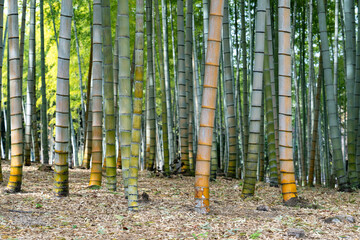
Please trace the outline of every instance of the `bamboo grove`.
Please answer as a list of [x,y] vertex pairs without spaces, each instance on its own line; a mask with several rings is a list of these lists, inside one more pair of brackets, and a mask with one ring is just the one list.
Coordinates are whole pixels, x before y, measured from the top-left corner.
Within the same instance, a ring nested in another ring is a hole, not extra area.
[[0,1],[0,22],[1,158],[11,161],[10,178],[6,180],[0,175],[2,181],[8,181],[7,192],[20,192],[24,168],[34,163],[54,166],[54,195],[65,197],[69,195],[69,168],[78,167],[89,170],[89,187],[95,191],[104,184],[109,191],[124,190],[129,210],[139,210],[139,171],[156,172],[165,177],[176,174],[194,177],[195,197],[195,211],[207,214],[210,210],[210,184],[219,176],[240,179],[242,184],[241,197],[254,196],[257,181],[269,182],[271,187],[280,187],[284,202],[297,197],[296,185],[332,187],[342,191],[350,191],[360,186],[360,1],[341,0],[327,1],[302,0],[298,1],[282,0],[235,1],[231,0],[95,0],[91,1],[65,0]]

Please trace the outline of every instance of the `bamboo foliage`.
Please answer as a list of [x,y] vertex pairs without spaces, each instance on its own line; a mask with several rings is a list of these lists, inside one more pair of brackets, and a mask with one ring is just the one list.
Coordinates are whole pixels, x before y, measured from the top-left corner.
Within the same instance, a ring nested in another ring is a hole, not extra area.
[[293,159],[292,136],[292,123],[291,116],[292,118],[291,105],[291,60],[290,37],[291,33],[290,6],[290,0],[280,0],[278,4],[278,13],[279,17],[278,26],[278,36],[279,42],[278,55],[279,67],[278,71],[279,75],[279,152],[281,184],[283,197],[284,201],[288,201],[292,198],[297,197]]
[[219,66],[221,42],[222,19],[223,15],[224,2],[221,0],[217,1],[213,1],[210,8],[209,26],[213,26],[209,30],[205,67],[202,102],[202,108],[200,118],[200,123],[196,166],[195,179],[195,211],[202,214],[206,214],[210,211],[209,204],[209,187],[210,165],[210,158],[212,145],[215,114],[216,106],[217,84],[217,80],[219,72]]
[[56,100],[56,121],[55,150],[54,173],[54,194],[59,197],[62,196],[68,196],[69,192],[68,177],[68,148],[70,136],[69,135],[69,74],[71,31],[72,7],[72,0],[63,0],[61,4],[61,12],[59,38],[59,47],[60,45],[58,56],[58,70]]
[[143,59],[144,39],[144,32],[143,28],[144,24],[144,0],[136,0],[136,14],[135,47],[135,64],[134,87],[133,117],[132,121],[131,144],[131,155],[129,167],[129,175],[128,198],[128,206],[129,210],[136,211],[138,210],[138,178],[139,156],[141,136],[141,123],[142,111],[143,91],[144,57]]
[[252,92],[251,97],[251,111],[250,116],[249,137],[249,141],[247,157],[245,164],[245,175],[243,188],[242,193],[242,197],[252,196],[254,194],[257,177],[256,175],[257,171],[257,166],[260,149],[260,128],[261,116],[262,102],[263,80],[264,58],[265,36],[266,8],[266,1],[258,1],[257,9],[256,13],[255,42],[255,59],[253,73],[253,79],[254,79]]
[[101,13],[102,0],[95,0],[93,3],[93,61],[92,65],[93,69],[92,108],[92,116],[93,114],[92,123],[92,162],[89,186],[101,186],[102,174],[102,153],[103,149],[102,144],[102,118],[103,114],[102,103],[102,11]]

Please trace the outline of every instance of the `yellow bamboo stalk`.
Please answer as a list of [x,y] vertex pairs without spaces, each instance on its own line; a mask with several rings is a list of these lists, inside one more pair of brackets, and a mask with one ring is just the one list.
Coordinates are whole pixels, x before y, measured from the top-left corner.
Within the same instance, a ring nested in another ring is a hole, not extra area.
[[297,197],[297,193],[295,179],[293,159],[292,136],[292,119],[291,96],[291,53],[290,42],[291,28],[290,13],[290,0],[279,0],[278,7],[278,14],[279,18],[278,33],[279,43],[278,47],[279,69],[279,151],[280,169],[282,192],[284,201],[287,201],[292,198]]
[[207,49],[205,64],[205,70],[203,90],[201,115],[200,116],[200,125],[199,132],[198,147],[195,176],[195,211],[202,214],[206,214],[210,211],[209,204],[209,187],[210,163],[213,133],[215,115],[216,105],[217,85],[217,81],[219,70],[220,49],[222,24],[224,1],[222,0],[212,1],[210,8],[209,26],[211,26],[209,30]]

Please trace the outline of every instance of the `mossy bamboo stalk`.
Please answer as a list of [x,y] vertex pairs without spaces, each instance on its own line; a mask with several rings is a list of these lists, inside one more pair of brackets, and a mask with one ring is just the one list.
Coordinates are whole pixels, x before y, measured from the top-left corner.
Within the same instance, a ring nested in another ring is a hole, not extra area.
[[105,152],[106,170],[106,178],[107,188],[112,191],[116,191],[116,165],[117,161],[116,156],[116,135],[114,99],[114,89],[113,66],[112,44],[111,31],[111,27],[110,0],[102,0],[102,7],[103,29],[104,42],[103,46],[104,56],[104,97],[105,125],[105,134],[106,148]]
[[143,59],[144,39],[144,0],[136,0],[136,18],[135,41],[135,47],[134,45],[135,53],[135,64],[134,87],[134,97],[132,125],[131,140],[131,155],[129,167],[129,175],[128,198],[128,209],[131,211],[137,211],[139,207],[138,198],[138,176],[139,156],[141,136],[141,121],[142,113],[143,91],[144,57]]

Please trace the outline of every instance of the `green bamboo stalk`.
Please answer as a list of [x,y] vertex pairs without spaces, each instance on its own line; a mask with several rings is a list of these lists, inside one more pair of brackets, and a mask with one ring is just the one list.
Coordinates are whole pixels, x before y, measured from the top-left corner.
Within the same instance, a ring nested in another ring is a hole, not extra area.
[[122,0],[118,2],[118,18],[117,20],[119,25],[118,36],[119,62],[119,119],[120,141],[122,169],[124,186],[126,197],[127,195],[128,182],[129,170],[130,152],[131,138],[131,112],[132,106],[131,93],[130,70],[130,51],[129,8],[129,4],[128,0]]
[[358,114],[358,110],[355,106],[355,94],[354,90],[355,82],[355,67],[356,63],[355,52],[356,47],[353,39],[354,35],[355,25],[353,25],[354,9],[354,1],[344,1],[345,25],[345,30],[346,36],[345,40],[346,52],[346,82],[347,104],[347,137],[348,159],[348,176],[351,186],[356,187],[359,183],[356,168],[356,133],[355,129],[357,124],[356,119]]
[[337,114],[335,102],[334,89],[332,71],[330,59],[328,38],[326,22],[326,16],[325,9],[324,0],[318,0],[318,11],[319,25],[321,44],[321,49],[323,57],[323,62],[326,92],[326,102],[328,114],[329,123],[330,131],[330,137],[333,148],[333,154],[334,166],[340,190],[345,190],[348,188],[347,184],[348,180],[345,170],[343,160],[343,156],[341,148],[341,135],[339,125],[337,118]]
[[230,41],[229,14],[229,5],[228,0],[225,0],[224,3],[223,31],[223,55],[224,63],[224,88],[226,103],[227,116],[228,142],[228,146],[229,162],[227,175],[231,177],[236,177],[237,146],[237,140],[236,123],[237,123],[235,111],[236,111],[234,104],[234,80],[231,65]]
[[[0,72],[2,73],[2,67],[3,59],[4,53],[3,55],[4,50],[3,33],[3,28],[4,4],[4,0],[0,0]],[[0,106],[3,106],[1,105],[2,103],[2,75],[1,73],[0,76]],[[0,162],[0,182],[3,182],[3,177],[2,173],[1,160]],[[1,126],[3,120],[1,117],[0,120],[0,124]],[[0,132],[0,139],[2,139],[1,130]],[[0,108],[0,115],[2,111]],[[1,159],[2,157],[2,156],[0,157]]]
[[186,87],[185,64],[185,48],[184,25],[184,11],[183,0],[177,0],[177,31],[178,65],[178,89],[179,119],[179,129],[181,148],[181,156],[182,172],[189,172],[189,163],[188,140],[188,112],[186,100]]
[[135,53],[135,64],[134,87],[134,93],[133,116],[132,122],[131,143],[131,157],[129,167],[129,175],[128,198],[128,209],[131,211],[136,211],[139,209],[138,198],[138,175],[139,153],[140,148],[141,128],[142,107],[143,97],[143,81],[144,67],[143,63],[144,35],[143,29],[144,25],[144,0],[136,0],[136,13],[135,46],[134,45]]
[[116,191],[116,135],[114,99],[114,88],[113,65],[112,44],[111,31],[111,27],[110,0],[102,0],[102,10],[103,30],[104,42],[103,46],[104,58],[104,97],[105,125],[105,130],[106,152],[105,151],[106,165],[107,187],[110,191]]
[[167,94],[165,86],[165,82],[164,63],[164,50],[162,38],[161,33],[161,26],[159,12],[159,7],[158,0],[154,0],[154,4],[156,16],[156,34],[158,46],[159,54],[159,59],[160,63],[159,66],[160,70],[159,74],[160,78],[161,93],[162,119],[163,144],[164,158],[164,171],[167,176],[170,172],[169,161],[169,140],[168,135],[169,137],[167,117],[168,115],[166,99],[167,98]]
[[243,188],[242,193],[242,197],[252,196],[255,191],[255,187],[257,176],[256,177],[257,169],[257,164],[259,155],[260,145],[259,147],[260,126],[262,102],[263,80],[264,58],[265,35],[266,9],[266,1],[258,1],[257,9],[256,14],[256,34],[255,56],[254,58],[255,60],[253,72],[254,76],[253,88],[251,96],[251,108],[249,132],[249,145],[247,157],[247,160],[245,164],[245,176]]
[[193,0],[186,0],[186,27],[185,50],[185,79],[186,83],[187,103],[187,114],[188,112],[187,118],[188,122],[186,127],[188,131],[187,135],[188,137],[188,149],[189,165],[190,171],[192,174],[195,170],[194,151],[193,153],[194,148],[193,143],[193,126],[194,120],[193,115],[194,111],[193,98],[193,77],[192,58],[193,54],[192,47],[192,24],[193,4]]
[[61,4],[60,31],[59,29],[59,46],[58,63],[57,81],[56,110],[56,126],[55,147],[54,176],[54,194],[59,197],[62,196],[68,196],[69,192],[68,177],[68,146],[70,138],[69,133],[69,107],[70,103],[69,90],[69,75],[70,53],[71,31],[72,9],[72,0],[63,0]]
[[[273,100],[271,80],[270,72],[269,59],[269,41],[268,44],[265,44],[265,48],[264,71],[264,89],[265,93],[266,119],[267,125],[266,129],[267,131],[268,153],[269,162],[270,180],[270,186],[274,187],[278,187],[277,163],[276,155],[275,138],[275,129],[274,124],[275,126],[273,107]],[[267,32],[267,36],[270,34]]]

